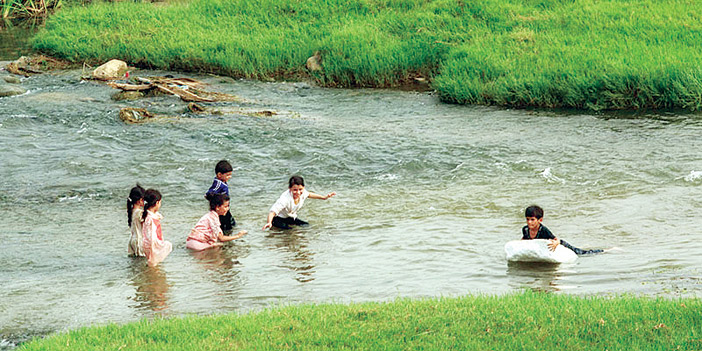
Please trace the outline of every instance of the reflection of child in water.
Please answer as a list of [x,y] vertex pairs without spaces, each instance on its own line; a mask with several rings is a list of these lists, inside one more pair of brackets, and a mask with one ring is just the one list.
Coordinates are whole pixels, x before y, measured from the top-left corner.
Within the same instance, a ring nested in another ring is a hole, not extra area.
[[581,255],[599,253],[604,251],[600,249],[590,250],[583,250],[572,246],[564,240],[560,240],[553,235],[548,228],[542,225],[544,212],[542,208],[533,204],[532,206],[526,207],[525,214],[527,225],[522,228],[522,240],[541,239],[546,239],[550,240],[548,246],[553,251],[560,244],[575,252],[576,254]]
[[192,230],[186,241],[186,247],[196,251],[204,250],[209,248],[222,245],[222,242],[232,241],[240,238],[248,232],[243,230],[232,236],[224,235],[221,227],[220,218],[229,212],[230,202],[230,198],[225,194],[208,194],[207,198],[210,204],[210,211],[201,218]]
[[164,313],[169,309],[168,296],[169,285],[165,274],[159,266],[153,267],[136,264],[132,264],[132,284],[136,287],[134,299],[138,304],[137,308],[147,310]]
[[308,223],[297,218],[297,213],[301,208],[306,198],[326,200],[336,195],[334,191],[324,196],[309,192],[305,188],[304,179],[299,176],[292,176],[289,180],[289,189],[283,193],[271,208],[267,218],[267,222],[264,226],[263,231],[274,226],[281,229],[289,229],[291,225],[307,225]]

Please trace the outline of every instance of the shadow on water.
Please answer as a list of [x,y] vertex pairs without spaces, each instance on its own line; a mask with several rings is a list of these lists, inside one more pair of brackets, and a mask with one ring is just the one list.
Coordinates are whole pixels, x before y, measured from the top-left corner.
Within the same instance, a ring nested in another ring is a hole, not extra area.
[[560,281],[566,278],[568,273],[573,271],[566,270],[565,264],[536,262],[508,262],[507,271],[506,273],[510,280],[510,285],[516,288],[527,288],[534,291],[551,292],[556,292],[571,288],[571,286],[565,285]]
[[162,316],[168,315],[169,305],[169,290],[170,286],[165,273],[159,266],[153,267],[148,266],[143,258],[135,258],[131,264],[131,271],[132,275],[131,280],[132,285],[136,288],[133,299],[137,304],[136,308],[140,310],[149,311]]
[[309,282],[315,280],[315,267],[313,259],[314,253],[308,249],[309,241],[305,229],[299,228],[295,228],[285,230],[271,229],[266,237],[269,249],[286,254],[284,261],[278,266],[295,272],[295,279],[302,283]]

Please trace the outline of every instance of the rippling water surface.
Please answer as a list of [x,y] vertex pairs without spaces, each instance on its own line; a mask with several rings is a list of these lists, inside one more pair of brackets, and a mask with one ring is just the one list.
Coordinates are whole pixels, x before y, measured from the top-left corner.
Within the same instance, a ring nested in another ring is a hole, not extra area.
[[[524,288],[580,295],[609,295],[625,293],[670,297],[702,295],[700,244],[702,192],[702,116],[695,114],[614,115],[507,110],[442,104],[430,93],[371,90],[336,90],[315,88],[303,83],[259,83],[212,76],[193,76],[211,84],[209,89],[238,95],[249,102],[210,104],[221,108],[242,107],[279,112],[270,118],[233,114],[196,116],[185,112],[186,103],[169,96],[117,103],[109,97],[116,91],[104,85],[79,80],[80,70],[25,78],[22,83],[29,93],[0,100],[0,267],[0,347],[9,348],[30,337],[95,324],[130,322],[144,317],[250,311],[278,304],[385,301],[400,297],[425,297],[507,293]],[[557,235],[582,248],[619,247],[623,251],[581,258],[575,264],[555,266],[508,264],[504,258],[503,243],[520,237],[524,208],[534,202],[545,208],[545,224]],[[214,164],[225,157],[236,167],[230,185],[233,215],[249,235],[220,249],[194,254],[184,248],[188,231],[208,209],[203,195],[214,177]],[[174,243],[173,253],[156,269],[148,269],[142,260],[127,257],[126,196],[135,182],[161,190],[164,237]],[[309,190],[320,193],[336,191],[339,195],[327,201],[308,200],[300,216],[312,225],[287,232],[261,231],[269,207],[286,188],[287,178],[294,173],[304,176]],[[117,110],[130,106],[178,117],[143,125],[126,125],[118,119]],[[132,72],[136,75],[167,74],[163,72]]]

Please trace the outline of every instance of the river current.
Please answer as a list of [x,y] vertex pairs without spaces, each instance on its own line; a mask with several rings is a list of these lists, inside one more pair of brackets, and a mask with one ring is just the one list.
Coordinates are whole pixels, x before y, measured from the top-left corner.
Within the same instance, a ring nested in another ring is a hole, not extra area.
[[[668,298],[702,296],[700,229],[702,225],[702,115],[685,113],[625,114],[511,110],[442,104],[432,92],[324,89],[300,83],[246,81],[208,75],[185,75],[173,72],[131,72],[139,76],[171,74],[196,78],[209,84],[209,90],[238,95],[247,102],[208,104],[215,107],[275,111],[273,116],[255,117],[243,114],[195,115],[186,112],[186,103],[171,95],[118,102],[110,99],[115,90],[103,84],[80,80],[80,69],[22,78],[25,95],[0,98],[0,298],[0,348],[11,348],[29,338],[91,325],[129,322],[143,318],[251,311],[282,304],[379,301],[474,294],[502,294],[526,289],[587,296],[629,294]],[[526,206],[536,203],[545,209],[544,223],[554,234],[581,248],[622,248],[618,252],[582,257],[568,265],[513,265],[504,260],[504,243],[519,238]],[[233,215],[247,236],[221,248],[194,255],[185,248],[187,233],[208,208],[203,196],[213,179],[215,162],[227,158],[235,168],[230,185]],[[174,244],[174,251],[155,269],[147,268],[144,260],[127,257],[126,201],[129,189],[136,183],[162,191],[163,236]],[[308,190],[322,194],[333,191],[339,195],[327,201],[307,200],[300,216],[311,226],[287,231],[262,231],[268,209],[285,189],[292,174],[304,176]],[[140,107],[175,118],[137,125],[124,124],[117,116],[121,107]]]

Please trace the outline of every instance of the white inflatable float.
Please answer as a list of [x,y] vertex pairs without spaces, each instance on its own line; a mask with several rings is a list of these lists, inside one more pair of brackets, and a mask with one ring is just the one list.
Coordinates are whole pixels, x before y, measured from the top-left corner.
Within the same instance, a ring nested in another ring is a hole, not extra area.
[[559,244],[553,252],[548,247],[549,240],[541,239],[535,239],[533,240],[518,240],[510,241],[505,244],[505,251],[507,260],[511,262],[534,262],[557,263],[569,263],[577,260],[577,255],[571,250]]

